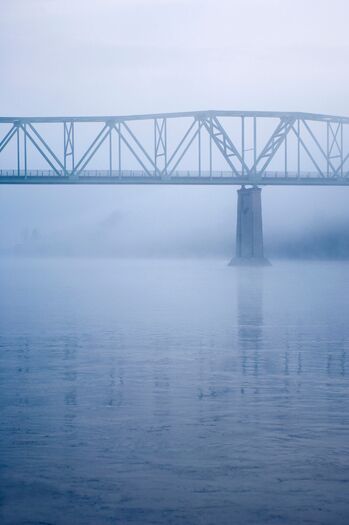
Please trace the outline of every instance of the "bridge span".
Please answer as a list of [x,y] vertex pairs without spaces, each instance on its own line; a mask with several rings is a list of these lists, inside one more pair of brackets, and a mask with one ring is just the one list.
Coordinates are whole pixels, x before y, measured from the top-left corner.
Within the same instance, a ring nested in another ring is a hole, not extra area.
[[146,184],[239,185],[236,256],[235,262],[264,263],[260,185],[298,185],[349,186],[349,117],[309,113],[250,111],[209,111],[117,116],[23,117],[0,117],[0,184]]

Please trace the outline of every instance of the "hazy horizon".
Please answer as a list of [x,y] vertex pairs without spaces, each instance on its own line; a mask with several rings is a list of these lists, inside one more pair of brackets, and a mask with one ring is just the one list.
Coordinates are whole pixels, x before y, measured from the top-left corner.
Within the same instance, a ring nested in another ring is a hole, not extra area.
[[[224,0],[218,4],[212,0],[101,0],[97,2],[90,0],[4,0],[0,22],[0,37],[6,52],[0,54],[2,77],[0,89],[0,115],[42,115],[140,114],[167,111],[190,111],[208,108],[299,111],[349,115],[348,89],[349,85],[347,26],[348,4],[343,0],[285,0],[248,0],[232,2]],[[192,188],[51,188],[43,187],[25,188],[2,186],[0,192],[0,252],[20,242],[24,230],[39,229],[43,236],[64,244],[79,242],[79,237],[93,235],[99,224],[115,213],[123,217],[115,232],[122,243],[129,234],[133,252],[139,235],[142,246],[161,251],[166,244],[178,243],[179,252],[190,243],[200,251],[206,241],[208,252],[228,252],[235,243],[236,198],[234,189]],[[264,189],[262,193],[266,246],[282,246],[284,237],[295,238],[299,246],[314,232],[320,231],[327,219],[339,236],[349,222],[346,188],[303,189],[285,188],[281,190]],[[5,156],[2,167],[9,167]]]

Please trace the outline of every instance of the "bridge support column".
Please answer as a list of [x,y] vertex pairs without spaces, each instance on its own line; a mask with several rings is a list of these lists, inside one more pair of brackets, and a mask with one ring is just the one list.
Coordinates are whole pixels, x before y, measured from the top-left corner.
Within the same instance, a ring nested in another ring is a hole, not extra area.
[[262,221],[261,194],[261,188],[254,186],[250,189],[243,186],[238,191],[237,221],[236,238],[236,256],[231,260],[230,265],[244,265],[265,266],[270,264],[268,260],[264,257]]

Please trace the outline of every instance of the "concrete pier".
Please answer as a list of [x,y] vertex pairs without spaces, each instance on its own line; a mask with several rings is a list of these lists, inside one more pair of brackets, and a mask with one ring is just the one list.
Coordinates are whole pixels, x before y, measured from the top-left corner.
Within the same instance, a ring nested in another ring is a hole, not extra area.
[[248,188],[243,186],[238,191],[237,221],[236,240],[236,256],[231,260],[230,265],[244,265],[263,266],[270,265],[269,261],[264,256],[262,219],[261,198],[261,189],[255,186]]

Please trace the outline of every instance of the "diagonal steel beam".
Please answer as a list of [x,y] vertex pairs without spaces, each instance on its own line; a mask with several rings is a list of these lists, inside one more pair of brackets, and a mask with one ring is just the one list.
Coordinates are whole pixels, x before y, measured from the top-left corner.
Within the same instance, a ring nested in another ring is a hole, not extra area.
[[27,126],[20,123],[19,126],[23,131],[24,132],[24,136],[28,138],[34,146],[39,152],[55,172],[57,175],[61,176],[61,172],[57,169],[57,167],[47,155],[46,153],[41,147],[35,140],[28,131]]
[[[135,135],[130,128],[126,123],[127,122],[123,122],[123,125],[124,127],[131,136],[146,158],[151,165],[154,170],[155,173],[156,171],[156,167],[155,163]],[[124,140],[126,139],[124,136]]]
[[[187,144],[186,145],[173,166],[171,170],[167,171],[166,166],[162,172],[162,174],[167,173],[168,176],[171,176],[182,159],[195,139],[199,134],[202,126],[202,121],[198,120],[199,121],[195,120],[194,121],[176,149],[176,153],[178,151],[180,146],[184,143],[185,139],[186,139],[196,123],[196,122],[200,122],[197,128]],[[174,157],[174,153],[172,157],[173,159]]]
[[238,176],[240,175],[234,164],[231,159],[233,157],[237,158],[241,165],[241,171],[249,174],[250,170],[243,158],[240,154],[224,128],[218,118],[214,116],[208,119],[204,119],[203,123],[210,136],[229,165],[234,173]]
[[317,138],[306,121],[304,120],[302,120],[303,123],[305,127],[313,139],[319,150],[326,161],[331,168],[333,172],[335,172],[335,168],[331,162],[329,155],[327,154],[326,153],[319,142]]
[[0,153],[5,148],[12,138],[16,133],[17,129],[17,127],[18,126],[14,125],[12,127],[0,142]]
[[[286,119],[281,119],[276,128],[267,142],[259,156],[256,159],[253,164],[251,171],[253,173],[257,173],[263,174],[267,167],[270,163],[286,138],[296,119],[292,118],[284,118]],[[260,169],[258,166],[263,160],[265,159]]]
[[80,159],[73,170],[71,171],[71,175],[77,175],[83,170],[93,157],[108,135],[111,129],[109,123],[105,123],[103,127],[100,131],[97,136],[92,142]]
[[321,169],[310,152],[306,145],[302,139],[299,131],[294,128],[294,126],[293,124],[291,128],[292,130],[296,136],[299,142],[303,147],[306,152],[321,176],[322,177],[324,177],[323,169],[322,171]]
[[63,171],[64,171],[64,166],[63,164],[57,156],[45,141],[39,133],[31,123],[28,123],[28,126],[38,139],[47,151],[53,158]]
[[149,170],[148,168],[142,160],[129,142],[124,136],[122,132],[121,124],[123,123],[119,122],[119,126],[118,127],[114,124],[113,128],[115,129],[121,141],[126,145],[129,150],[139,163],[147,174],[152,177],[152,173]]
[[[184,135],[176,147],[166,164],[162,172],[162,174],[167,172],[170,165],[172,161],[173,161],[188,137],[192,131],[196,123],[196,119],[193,119],[193,121]],[[175,167],[179,164],[176,162]],[[181,155],[181,160],[183,157],[183,155]],[[172,169],[171,173],[174,171]]]

